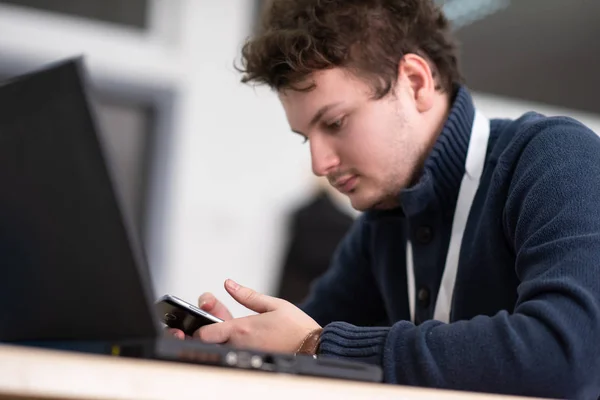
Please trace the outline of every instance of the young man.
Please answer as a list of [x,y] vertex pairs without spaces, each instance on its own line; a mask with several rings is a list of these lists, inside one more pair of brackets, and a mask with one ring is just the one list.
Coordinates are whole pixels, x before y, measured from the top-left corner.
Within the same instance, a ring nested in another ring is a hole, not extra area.
[[354,208],[365,211],[339,246],[330,270],[316,283],[307,301],[299,309],[288,302],[257,293],[228,280],[225,288],[236,300],[259,314],[236,319],[209,293],[200,297],[200,306],[227,321],[205,327],[196,333],[201,340],[285,352],[301,352],[362,361],[382,365],[387,383],[542,396],[596,398],[600,393],[600,139],[585,126],[569,118],[548,118],[531,112],[516,120],[489,120],[475,109],[467,89],[461,83],[454,43],[444,16],[429,0],[274,0],[265,15],[263,30],[243,47],[243,82],[266,83],[278,93],[292,130],[306,138],[310,147],[313,171],[349,197]]

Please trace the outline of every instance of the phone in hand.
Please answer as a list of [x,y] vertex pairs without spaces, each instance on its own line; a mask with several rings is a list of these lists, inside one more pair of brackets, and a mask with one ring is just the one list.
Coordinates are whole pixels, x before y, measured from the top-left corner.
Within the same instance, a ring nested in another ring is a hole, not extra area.
[[194,305],[190,304],[175,296],[169,295],[163,295],[156,303],[156,307],[158,314],[160,320],[169,327],[181,330],[187,336],[192,336],[196,330],[203,326],[214,323],[223,322],[220,318],[214,316],[207,312],[202,310]]

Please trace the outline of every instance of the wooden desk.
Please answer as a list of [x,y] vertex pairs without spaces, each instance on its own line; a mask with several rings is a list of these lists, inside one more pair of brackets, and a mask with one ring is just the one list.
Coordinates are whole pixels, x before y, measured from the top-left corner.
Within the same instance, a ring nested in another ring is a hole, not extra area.
[[443,400],[472,399],[501,399],[506,397],[460,392],[441,391],[397,386],[275,374],[164,362],[121,358],[0,345],[0,399],[139,399],[217,399],[234,398],[242,400],[253,399],[270,399],[301,400],[325,398],[346,400],[365,399],[371,400],[388,399],[439,399]]

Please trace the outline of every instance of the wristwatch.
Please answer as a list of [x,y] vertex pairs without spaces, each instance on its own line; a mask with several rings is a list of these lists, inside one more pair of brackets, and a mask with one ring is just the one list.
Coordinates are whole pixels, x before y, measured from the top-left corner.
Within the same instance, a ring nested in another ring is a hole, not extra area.
[[316,356],[320,342],[321,335],[323,331],[323,328],[319,328],[310,332],[303,340],[295,354],[299,354],[310,355],[316,358]]

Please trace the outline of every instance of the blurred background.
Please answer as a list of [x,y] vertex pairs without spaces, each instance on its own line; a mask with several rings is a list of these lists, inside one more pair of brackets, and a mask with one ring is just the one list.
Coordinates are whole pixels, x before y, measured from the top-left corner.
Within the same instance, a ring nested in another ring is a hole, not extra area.
[[[83,55],[89,69],[97,115],[121,198],[144,244],[157,296],[169,292],[194,303],[201,292],[214,291],[238,316],[249,313],[226,296],[221,284],[227,277],[260,291],[298,301],[303,298],[311,280],[325,269],[334,248],[356,216],[345,200],[311,176],[309,150],[290,130],[275,94],[266,89],[243,86],[233,66],[244,38],[253,31],[263,1],[249,0],[0,0],[0,79],[29,71],[60,59]],[[600,133],[600,102],[595,99],[600,85],[600,47],[599,2],[590,0],[448,0],[437,2],[443,6],[461,42],[461,65],[477,106],[491,117],[516,117],[530,109],[550,115],[570,115]]]

